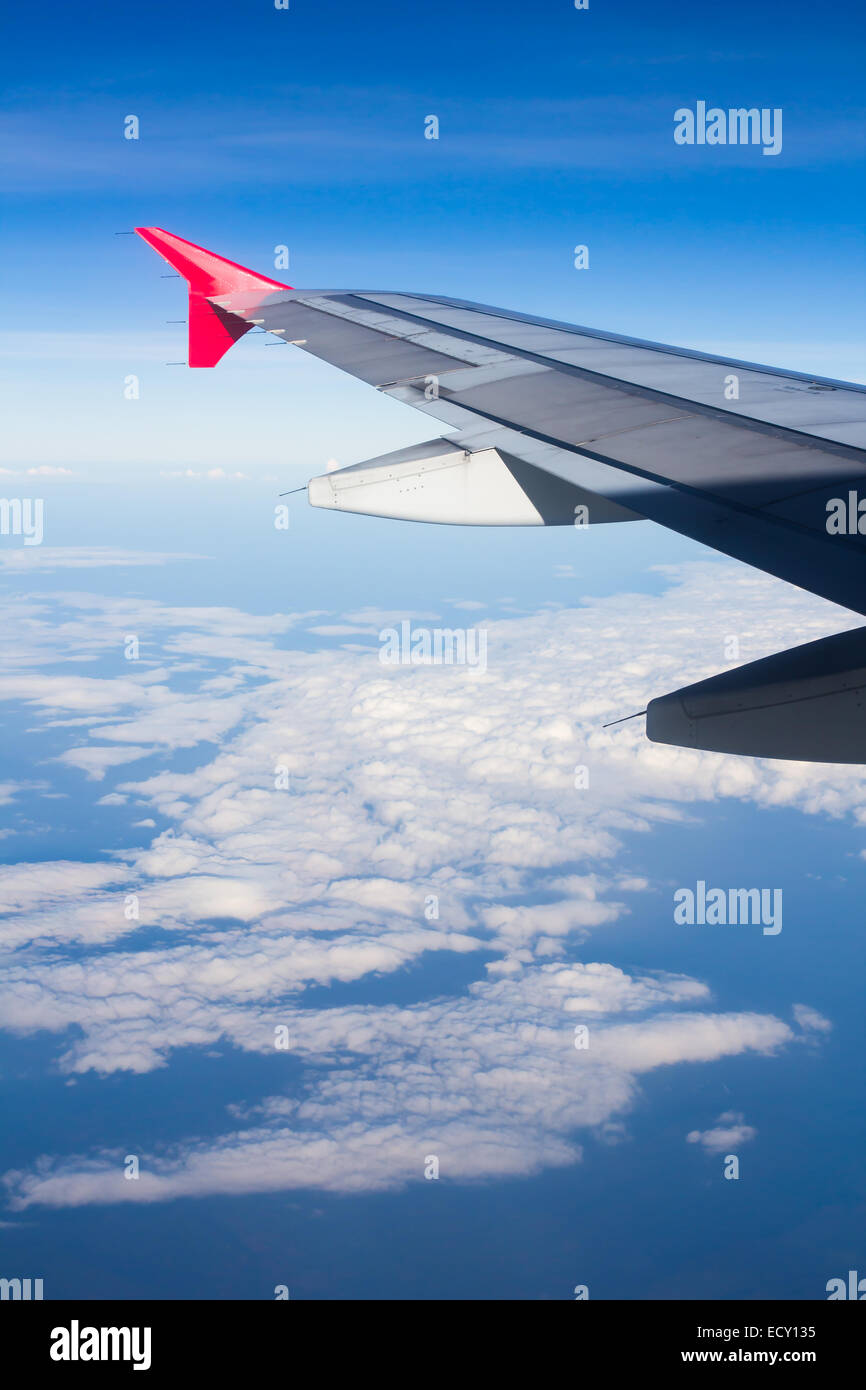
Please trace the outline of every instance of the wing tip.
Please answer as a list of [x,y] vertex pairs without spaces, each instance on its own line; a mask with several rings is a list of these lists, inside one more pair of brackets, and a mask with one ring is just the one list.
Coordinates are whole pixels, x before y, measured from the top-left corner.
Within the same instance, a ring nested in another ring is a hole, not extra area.
[[[190,367],[214,367],[227,350],[253,326],[245,321],[256,305],[277,290],[292,290],[289,286],[241,266],[159,227],[137,227],[133,230],[187,281],[189,296],[189,348],[188,361]],[[232,312],[231,297],[236,294],[241,297],[239,312]]]

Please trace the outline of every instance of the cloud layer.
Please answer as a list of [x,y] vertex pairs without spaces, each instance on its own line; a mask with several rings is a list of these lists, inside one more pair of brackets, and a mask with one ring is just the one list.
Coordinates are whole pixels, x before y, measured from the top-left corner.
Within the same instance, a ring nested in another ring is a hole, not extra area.
[[[525,1173],[578,1159],[577,1132],[617,1124],[633,1101],[638,1077],[653,1068],[753,1052],[767,1055],[824,1025],[808,1004],[797,1005],[796,1028],[769,1014],[713,1013],[706,983],[679,976],[628,976],[611,965],[570,960],[589,936],[639,908],[647,884],[628,869],[628,841],[692,815],[700,802],[721,797],[866,819],[866,790],[860,770],[732,759],[650,745],[637,722],[605,730],[602,725],[659,693],[721,668],[734,634],[742,661],[851,624],[850,615],[732,565],[705,565],[672,575],[665,595],[631,595],[487,622],[488,668],[381,666],[374,614],[250,614],[76,594],[9,604],[15,668],[0,680],[0,698],[28,706],[41,725],[70,732],[61,761],[112,787],[102,802],[131,808],[142,827],[158,822],[150,842],[96,862],[13,865],[0,871],[1,1025],[22,1034],[44,1029],[60,1035],[58,1064],[64,1072],[142,1072],[170,1064],[173,1049],[227,1041],[249,1052],[270,1052],[282,1026],[308,1078],[298,1091],[266,1098],[218,1141],[148,1156],[138,1182],[123,1181],[116,1154],[52,1160],[8,1180],[17,1204],[158,1199],[192,1193],[312,1186],[354,1191],[420,1180],[429,1153],[455,1178]],[[400,973],[443,951],[478,961],[469,993],[409,1006],[305,1008],[305,990]],[[309,651],[291,643],[324,627],[351,628],[351,645]],[[197,749],[194,770],[157,766],[131,778],[127,763]],[[123,641],[131,631],[140,637],[141,660],[123,660]],[[575,1047],[577,1025],[589,1027],[589,1047]]]

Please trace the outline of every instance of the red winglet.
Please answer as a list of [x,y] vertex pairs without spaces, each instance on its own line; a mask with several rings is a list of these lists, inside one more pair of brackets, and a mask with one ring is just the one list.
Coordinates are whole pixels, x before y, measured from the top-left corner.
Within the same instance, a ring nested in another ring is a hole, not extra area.
[[236,293],[244,294],[244,312],[254,311],[254,306],[276,290],[287,290],[291,287],[249,270],[159,228],[139,228],[134,230],[187,280],[189,288],[189,346],[188,363],[190,367],[212,367],[251,326],[242,316],[210,301]]

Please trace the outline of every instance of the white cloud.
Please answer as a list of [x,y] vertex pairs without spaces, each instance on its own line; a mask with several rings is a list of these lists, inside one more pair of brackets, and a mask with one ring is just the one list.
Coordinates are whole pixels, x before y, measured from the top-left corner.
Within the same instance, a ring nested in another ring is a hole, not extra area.
[[222,468],[218,467],[203,471],[189,468],[174,470],[160,470],[160,477],[168,479],[183,479],[209,482],[216,481],[249,480],[248,475],[241,471],[233,470],[228,472]]
[[693,1130],[686,1137],[686,1142],[694,1144],[700,1144],[706,1153],[724,1153],[733,1152],[743,1144],[755,1138],[757,1130],[744,1122],[743,1113],[731,1111],[720,1115],[712,1128],[704,1131]]
[[62,547],[22,546],[18,548],[0,550],[0,568],[17,571],[22,570],[37,570],[54,571],[59,569],[152,566],[159,566],[179,561],[205,558],[196,554],[129,551],[107,547]]
[[[629,977],[607,965],[547,966],[527,970],[520,978],[472,985],[468,996],[408,1007],[346,1008],[250,1015],[236,1036],[262,1051],[272,1049],[275,1023],[288,1024],[293,1054],[309,1062],[310,1080],[301,1096],[271,1096],[254,1106],[232,1108],[242,1127],[208,1142],[189,1142],[171,1151],[141,1156],[141,1178],[132,1185],[123,1179],[120,1153],[39,1163],[31,1172],[6,1174],[13,1210],[37,1204],[60,1206],[313,1187],[342,1192],[379,1190],[422,1181],[427,1156],[437,1155],[442,1180],[524,1175],[580,1160],[575,1131],[603,1131],[634,1103],[636,1076],[654,1067],[754,1051],[768,1053],[790,1040],[790,1028],[775,1018],[756,1015],[674,1014],[671,1010],[705,992],[694,982],[677,976]],[[574,1046],[574,1013],[565,1006],[576,998],[591,1002],[589,1047]],[[616,1023],[617,1015],[661,1009],[642,1026]],[[640,1040],[650,1037],[649,1054]]]
[[809,1033],[815,1032],[824,1033],[832,1030],[832,1023],[817,1010],[809,1006],[796,1003],[793,1007],[793,1014],[797,1023],[804,1032]]
[[[107,771],[116,766],[145,757],[154,750],[148,748],[132,746],[120,747],[85,746],[71,749],[60,755],[56,760],[81,769],[92,780],[103,780]],[[127,799],[117,794],[103,798],[101,804],[119,804]]]
[[[648,1069],[751,1052],[769,1057],[800,1035],[771,1014],[712,1012],[706,983],[678,976],[629,977],[607,964],[568,964],[572,946],[640,907],[646,879],[629,871],[629,839],[698,815],[701,802],[724,798],[866,820],[866,788],[861,770],[727,758],[648,744],[639,725],[601,726],[657,694],[723,667],[726,636],[739,633],[742,661],[851,625],[851,615],[740,568],[717,564],[689,567],[664,595],[628,595],[488,623],[488,671],[429,666],[382,669],[374,651],[306,651],[290,645],[294,631],[309,633],[322,612],[262,615],[71,593],[61,615],[42,597],[9,602],[10,661],[0,697],[29,703],[36,720],[77,731],[62,760],[104,780],[119,760],[211,741],[218,748],[190,772],[167,767],[122,780],[108,791],[171,827],[106,864],[12,865],[0,940],[10,951],[0,985],[0,1025],[63,1034],[60,1066],[66,1072],[146,1071],[166,1064],[173,1049],[228,1041],[245,1050],[272,1051],[274,1026],[286,1023],[313,1079],[302,1097],[274,1097],[262,1103],[251,1128],[154,1156],[141,1182],[116,1189],[111,1159],[63,1160],[11,1180],[18,1201],[144,1200],[205,1191],[244,1191],[316,1184],[347,1191],[415,1180],[425,1153],[442,1151],[453,1176],[530,1172],[579,1157],[576,1131],[619,1125]],[[423,1005],[303,1009],[305,989],[406,970],[430,951],[458,953],[478,963],[469,993]],[[122,662],[122,633],[137,631],[149,665]],[[115,653],[117,675],[82,676],[79,665]],[[352,627],[402,617],[364,610],[338,617]],[[821,1033],[820,1014],[799,1004],[798,1027]],[[130,949],[123,937],[149,928],[148,949]],[[590,1048],[574,1048],[573,1028],[590,1026]],[[589,768],[589,787],[574,783],[577,764]],[[276,783],[277,766],[288,770],[288,787]]]

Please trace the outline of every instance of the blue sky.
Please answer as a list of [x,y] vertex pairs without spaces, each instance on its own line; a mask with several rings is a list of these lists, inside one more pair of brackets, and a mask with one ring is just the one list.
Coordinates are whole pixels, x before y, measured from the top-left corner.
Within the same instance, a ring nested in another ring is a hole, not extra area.
[[[291,8],[167,5],[21,11],[7,27],[3,157],[7,407],[1,489],[45,498],[44,545],[0,537],[7,642],[0,680],[1,1085],[12,1122],[1,1142],[0,1274],[44,1277],[47,1296],[269,1298],[278,1283],[300,1298],[567,1298],[580,1282],[596,1297],[823,1298],[826,1281],[862,1264],[862,911],[866,790],[860,770],[728,759],[647,745],[640,724],[601,728],[655,695],[722,668],[731,633],[744,661],[852,624],[852,616],[642,523],[578,532],[424,527],[315,512],[294,496],[288,532],[273,529],[276,494],[317,474],[430,436],[419,414],[324,366],[249,334],[212,373],[165,366],[185,356],[183,287],[127,228],[155,224],[297,286],[426,290],[834,377],[862,380],[862,20],[800,4],[707,8],[626,4],[332,5],[292,2]],[[488,671],[381,668],[378,631],[403,618],[486,628]],[[783,933],[675,925],[671,894],[698,881],[783,889]],[[784,149],[675,147],[672,113],[697,101],[784,109]],[[588,1017],[599,1034],[585,1059],[570,1042],[574,1023]],[[291,792],[273,790],[276,759],[292,766]],[[720,1176],[731,1144],[742,1159],[739,1182]],[[275,1054],[272,1029],[285,1021],[294,1045]],[[119,1176],[127,1153],[141,1156],[140,1181]],[[441,1179],[423,1179],[427,1153],[442,1153]],[[141,638],[139,662],[122,658],[127,633]],[[573,269],[575,244],[590,246],[590,269]],[[126,115],[140,117],[141,139],[123,140]],[[589,765],[590,788],[575,790],[574,765]],[[290,246],[290,270],[272,269],[279,244]],[[440,117],[439,141],[422,138],[427,115]],[[142,917],[123,916],[133,891]]]
[[[297,399],[328,400],[332,377],[305,363],[281,364],[285,387],[258,368],[283,354],[248,339],[216,373],[194,380],[161,364],[183,358],[182,295],[148,247],[113,233],[137,225],[157,224],[267,273],[276,244],[290,248],[291,284],[429,290],[663,341],[701,346],[847,379],[862,377],[862,127],[856,15],[817,22],[812,5],[732,3],[723,10],[599,2],[583,13],[562,1],[541,6],[444,4],[420,15],[400,4],[209,7],[149,6],[146,14],[96,5],[86,27],[61,5],[14,18],[6,43],[5,245],[17,271],[6,291],[8,349],[26,354],[11,379],[19,407],[9,443],[32,463],[51,464],[61,455],[125,474],[167,448],[175,461],[229,463],[258,445],[302,482],[316,453]],[[673,112],[698,100],[784,109],[783,152],[769,159],[754,147],[687,148],[673,144]],[[367,423],[408,443],[419,425],[410,412],[343,382],[347,428],[330,418],[332,451],[342,458]],[[129,371],[141,374],[141,400],[132,411],[117,384]],[[41,359],[52,381],[53,412],[40,407]],[[574,245],[590,246],[590,271],[573,269]],[[141,118],[140,140],[122,139],[127,114]],[[440,140],[423,139],[424,117],[439,115]]]

